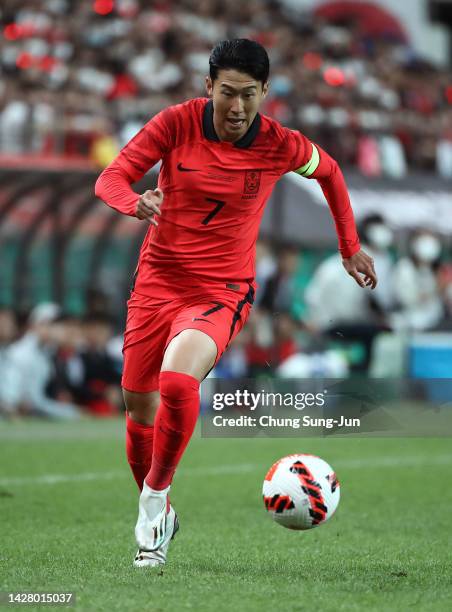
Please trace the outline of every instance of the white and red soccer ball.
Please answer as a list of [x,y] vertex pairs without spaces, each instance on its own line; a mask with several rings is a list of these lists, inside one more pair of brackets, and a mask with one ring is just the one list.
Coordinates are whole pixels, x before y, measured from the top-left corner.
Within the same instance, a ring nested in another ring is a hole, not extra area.
[[340,486],[336,474],[329,464],[317,456],[306,454],[293,454],[285,457],[274,463],[265,476],[263,487],[263,498],[266,509],[273,519],[280,525],[290,529],[299,530],[307,530],[326,522],[336,511],[340,498]]

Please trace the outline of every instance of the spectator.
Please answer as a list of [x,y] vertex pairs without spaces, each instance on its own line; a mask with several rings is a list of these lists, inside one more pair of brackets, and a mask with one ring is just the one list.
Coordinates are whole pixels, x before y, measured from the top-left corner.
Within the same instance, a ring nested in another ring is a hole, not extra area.
[[54,323],[54,333],[57,340],[57,347],[53,354],[54,370],[53,375],[47,387],[48,394],[53,398],[62,401],[78,403],[80,391],[83,387],[84,381],[84,369],[81,354],[84,344],[81,321],[74,315],[63,314],[58,317]]
[[394,289],[399,311],[392,317],[393,327],[397,330],[403,330],[420,331],[432,329],[439,323],[443,316],[443,308],[438,281],[437,273],[442,249],[442,245],[438,236],[425,230],[418,230],[411,235],[408,246],[408,255],[397,262],[394,274]]
[[[15,315],[11,308],[2,306],[0,306],[0,381],[4,381],[5,372],[9,362],[10,345],[15,339],[17,335],[17,323]],[[0,383],[0,415],[10,416],[14,413],[14,408],[8,399],[3,383]]]
[[298,284],[296,275],[300,261],[300,252],[294,247],[286,246],[281,249],[277,259],[277,267],[273,274],[268,278],[265,287],[260,303],[261,308],[266,310],[270,313],[288,312],[292,312],[296,305],[301,299],[301,289]]
[[113,336],[113,328],[110,318],[106,315],[94,314],[86,317],[83,323],[83,332],[85,343],[80,355],[83,369],[83,378],[77,394],[78,401],[88,408],[89,412],[98,416],[111,416],[118,413],[123,406],[121,393],[119,385],[121,378],[114,359],[109,352],[108,345]]
[[307,305],[306,323],[311,330],[326,331],[331,328],[346,324],[365,323],[371,315],[367,294],[350,278],[343,274],[341,259],[339,254],[335,253],[324,260],[315,271],[305,293],[305,298]]
[[435,331],[452,331],[452,264],[448,263],[440,268],[438,276],[439,278],[439,284],[443,306],[444,306],[443,317],[435,328]]
[[372,293],[364,292],[349,278],[343,275],[340,257],[336,252],[321,263],[314,274],[306,290],[306,299],[308,306],[307,322],[311,327],[323,330],[334,327],[339,327],[345,324],[386,324],[386,315],[394,305],[392,273],[393,265],[389,250],[393,239],[392,232],[380,214],[368,215],[361,223],[359,233],[365,250],[374,258],[375,266],[379,280],[377,287]]
[[258,287],[256,292],[255,307],[261,303],[262,298],[266,291],[267,283],[269,279],[273,277],[276,272],[277,265],[276,260],[271,250],[270,244],[265,240],[259,239],[256,244],[256,280]]
[[379,283],[373,293],[364,292],[349,278],[343,275],[341,259],[337,254],[333,254],[320,264],[306,290],[305,298],[308,306],[306,322],[309,329],[314,332],[321,332],[342,343],[357,343],[362,347],[363,355],[354,365],[357,370],[367,371],[370,362],[372,347],[375,336],[389,328],[389,318],[395,302],[393,278],[393,264],[389,249],[393,240],[392,232],[380,215],[374,214],[367,217],[361,222],[360,233],[364,249],[374,258]]
[[54,400],[47,396],[46,388],[52,377],[53,371],[52,351],[56,349],[54,322],[59,314],[59,307],[52,303],[42,303],[35,307],[30,314],[26,331],[23,337],[10,345],[8,352],[8,361],[3,372],[1,383],[1,395],[5,404],[15,413],[24,413],[60,419],[73,419],[79,417],[79,410],[71,403]]
[[109,158],[117,142],[124,144],[143,121],[168,105],[203,93],[204,66],[211,46],[221,38],[248,37],[263,41],[272,54],[273,80],[264,111],[302,132],[332,152],[339,162],[357,164],[366,175],[403,176],[406,166],[438,171],[442,176],[450,176],[450,138],[445,133],[450,122],[450,73],[419,58],[402,37],[388,39],[384,34],[363,32],[357,23],[334,23],[300,8],[296,2],[265,2],[256,0],[240,5],[212,0],[175,0],[170,3],[150,3],[143,0],[118,0],[106,14],[95,14],[99,3],[62,0],[3,0],[1,10],[3,35],[0,65],[0,151],[7,153],[52,153],[68,155],[93,155],[96,163]]
[[394,272],[394,263],[390,252],[390,248],[393,243],[393,232],[387,224],[382,216],[378,214],[372,214],[364,218],[360,223],[359,234],[365,249],[373,257],[375,268],[378,274],[378,284],[374,291],[368,297],[368,303],[373,316],[368,318],[372,318],[378,323],[384,325],[388,325],[388,315],[394,308],[395,302],[393,276]]

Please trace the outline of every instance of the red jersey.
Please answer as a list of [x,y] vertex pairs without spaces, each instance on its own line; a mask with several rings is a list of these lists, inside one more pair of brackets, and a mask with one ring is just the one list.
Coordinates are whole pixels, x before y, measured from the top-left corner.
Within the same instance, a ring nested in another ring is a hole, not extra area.
[[150,120],[103,172],[96,183],[96,194],[109,205],[126,214],[134,215],[139,196],[129,187],[161,159],[158,185],[165,195],[157,227],[151,224],[140,251],[136,291],[148,295],[155,294],[155,288],[164,284],[178,285],[184,282],[191,286],[222,282],[253,282],[255,274],[255,246],[265,205],[276,183],[284,173],[293,171],[318,180],[329,204],[335,221],[342,257],[349,257],[360,249],[353,215],[344,179],[336,162],[299,132],[283,127],[276,121],[258,113],[245,135],[234,143],[219,140],[213,125],[213,102],[203,98],[198,98],[166,109]]

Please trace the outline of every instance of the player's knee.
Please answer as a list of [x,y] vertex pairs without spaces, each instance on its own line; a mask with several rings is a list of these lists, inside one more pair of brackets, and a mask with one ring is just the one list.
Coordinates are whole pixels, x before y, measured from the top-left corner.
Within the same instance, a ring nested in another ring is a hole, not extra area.
[[185,329],[174,337],[169,343],[165,353],[162,365],[162,371],[169,371],[179,373],[183,373],[192,376],[198,380],[202,380],[214,365],[218,350],[216,344],[212,338],[200,330],[192,329]]
[[160,373],[160,394],[166,409],[166,416],[167,424],[175,427],[184,429],[193,419],[197,419],[200,401],[199,396],[199,384],[198,380],[187,374],[170,371],[165,371]]
[[160,397],[158,392],[144,393],[131,392],[123,388],[123,395],[127,411],[131,419],[143,424],[152,424],[160,402]]
[[199,400],[199,381],[188,374],[170,371],[164,371],[160,373],[159,383],[159,389],[161,397],[170,405],[176,409],[183,406],[187,401]]

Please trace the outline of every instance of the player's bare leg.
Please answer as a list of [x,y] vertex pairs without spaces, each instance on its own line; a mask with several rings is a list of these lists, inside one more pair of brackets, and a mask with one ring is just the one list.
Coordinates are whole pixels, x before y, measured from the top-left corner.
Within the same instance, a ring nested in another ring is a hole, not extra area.
[[175,470],[193,432],[199,412],[199,383],[214,365],[217,353],[217,346],[209,336],[198,330],[188,329],[180,333],[169,343],[164,356],[160,377],[160,393],[161,403],[155,419],[155,440],[151,468],[144,482],[139,504],[139,514],[135,532],[139,548],[134,564],[139,567],[148,566],[154,567],[165,564],[168,546],[178,527],[177,516],[168,502],[168,493]]
[[186,329],[179,334],[171,341],[166,349],[161,369],[161,371],[174,371],[186,374],[192,376],[201,382],[213,366],[215,362],[217,354],[217,347],[213,339],[202,331],[194,329]]
[[133,421],[146,425],[152,425],[156,415],[160,400],[160,396],[159,391],[154,391],[146,393],[133,392],[123,388],[123,395],[128,415]]

